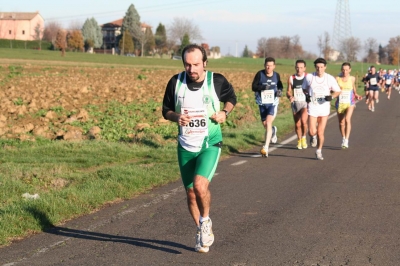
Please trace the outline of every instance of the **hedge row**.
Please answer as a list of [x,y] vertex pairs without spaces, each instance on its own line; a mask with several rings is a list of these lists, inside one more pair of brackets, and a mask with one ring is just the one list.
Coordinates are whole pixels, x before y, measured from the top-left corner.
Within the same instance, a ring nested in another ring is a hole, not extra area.
[[16,40],[0,39],[0,48],[6,48],[25,49],[40,49],[40,46],[42,50],[52,50],[53,46],[51,42],[45,41],[41,41],[41,47],[40,45],[40,41],[30,41]]

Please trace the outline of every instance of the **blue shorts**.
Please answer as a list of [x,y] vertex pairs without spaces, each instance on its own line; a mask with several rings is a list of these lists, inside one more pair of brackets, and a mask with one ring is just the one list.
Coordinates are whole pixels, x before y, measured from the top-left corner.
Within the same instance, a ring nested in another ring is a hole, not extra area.
[[368,91],[379,91],[379,87],[377,86],[373,86],[375,87],[370,87],[369,86]]
[[259,109],[260,113],[261,121],[265,121],[267,117],[267,116],[271,116],[275,117],[277,113],[277,109],[278,105],[274,105],[270,104],[272,105],[259,105]]
[[388,89],[390,88],[391,84],[385,84],[385,88]]

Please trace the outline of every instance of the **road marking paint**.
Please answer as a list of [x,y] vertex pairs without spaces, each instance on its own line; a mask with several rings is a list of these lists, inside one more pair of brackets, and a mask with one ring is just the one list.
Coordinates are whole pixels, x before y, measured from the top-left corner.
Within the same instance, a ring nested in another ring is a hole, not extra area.
[[243,160],[241,161],[236,162],[230,165],[234,166],[241,165],[247,162],[246,160]]

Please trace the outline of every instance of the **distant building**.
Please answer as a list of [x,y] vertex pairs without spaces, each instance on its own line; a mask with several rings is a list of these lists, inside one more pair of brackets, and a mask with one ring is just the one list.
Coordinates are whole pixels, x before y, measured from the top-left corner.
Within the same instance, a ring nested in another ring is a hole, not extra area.
[[[101,25],[101,27],[103,35],[103,45],[105,45],[105,49],[119,48],[118,47],[117,37],[123,33],[121,31],[123,19],[119,19],[119,20],[114,21]],[[151,28],[151,26],[144,23],[141,23],[141,27],[143,31],[147,28]]]
[[25,12],[0,12],[0,39],[21,40],[25,40],[30,41],[40,39],[42,39],[43,35],[44,25],[44,20],[41,15],[37,12],[31,12],[33,13]]

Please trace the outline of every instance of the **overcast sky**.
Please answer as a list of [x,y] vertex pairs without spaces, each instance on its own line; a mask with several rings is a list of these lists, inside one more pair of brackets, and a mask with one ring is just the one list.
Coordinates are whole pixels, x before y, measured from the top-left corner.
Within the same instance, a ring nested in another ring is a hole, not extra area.
[[[332,38],[335,19],[335,14],[338,0],[250,0],[246,1],[230,0],[205,0],[201,1],[165,0],[119,0],[115,1],[93,0],[76,0],[60,1],[38,0],[0,0],[0,12],[32,12],[39,11],[46,22],[54,20],[58,21],[66,27],[72,23],[82,23],[88,18],[94,17],[100,25],[101,24],[122,18],[130,5],[134,4],[140,16],[141,21],[153,26],[153,34],[160,22],[168,28],[174,18],[187,18],[200,28],[203,40],[198,42],[208,43],[210,47],[219,45],[222,54],[241,55],[246,44],[251,51],[256,52],[257,42],[262,37],[266,38],[299,35],[304,50],[319,55],[318,37],[328,32]],[[385,47],[390,38],[400,35],[398,1],[390,0],[379,2],[371,0],[349,0],[349,5],[352,35],[360,39],[362,43],[369,37],[374,38]]]

